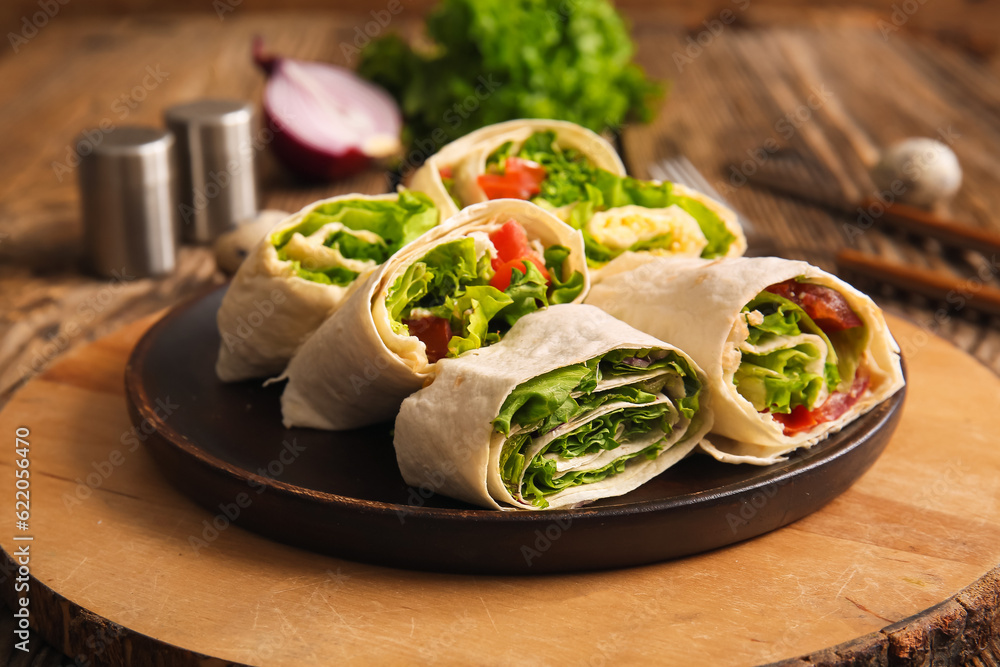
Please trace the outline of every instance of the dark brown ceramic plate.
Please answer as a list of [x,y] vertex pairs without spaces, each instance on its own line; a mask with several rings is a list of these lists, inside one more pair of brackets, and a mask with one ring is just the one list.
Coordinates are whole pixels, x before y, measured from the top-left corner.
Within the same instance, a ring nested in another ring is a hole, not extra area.
[[816,510],[849,487],[880,456],[898,422],[905,392],[900,392],[838,434],[782,463],[767,467],[722,464],[702,455],[687,459],[635,491],[581,509],[544,512],[486,510],[406,486],[397,469],[391,439],[391,422],[342,433],[282,428],[279,403],[281,386],[262,387],[260,381],[223,385],[213,371],[219,343],[215,320],[223,289],[179,307],[153,326],[135,347],[126,370],[126,388],[130,414],[163,473],[176,487],[210,511],[206,526],[225,527],[230,521],[279,541],[336,556],[397,567],[464,573],[533,573],[577,571],[631,566],[689,555],[751,538],[788,524]]

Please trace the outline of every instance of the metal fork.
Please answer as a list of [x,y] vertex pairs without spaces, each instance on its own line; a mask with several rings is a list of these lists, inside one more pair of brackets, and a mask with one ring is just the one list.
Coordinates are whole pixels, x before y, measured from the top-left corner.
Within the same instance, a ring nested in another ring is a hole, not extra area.
[[[648,171],[653,178],[663,181],[667,181],[681,184],[698,191],[732,208],[732,207],[686,157],[681,154],[652,163]],[[748,242],[748,256],[760,256],[764,254],[771,254],[775,249],[774,245],[761,237],[752,223],[736,210],[737,219],[743,230]]]

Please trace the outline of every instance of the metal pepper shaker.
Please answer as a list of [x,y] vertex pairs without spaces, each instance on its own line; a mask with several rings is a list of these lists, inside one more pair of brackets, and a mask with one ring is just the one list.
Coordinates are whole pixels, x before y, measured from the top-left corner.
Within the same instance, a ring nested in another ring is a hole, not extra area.
[[243,221],[254,217],[257,211],[257,202],[252,135],[253,107],[250,103],[236,100],[204,99],[174,106],[166,110],[164,116],[166,125],[176,137],[177,145],[179,185],[179,222],[184,242],[207,243],[214,241],[219,235]]
[[[90,268],[100,275],[110,277],[122,274],[139,277],[158,276],[172,271],[175,267],[177,239],[175,182],[172,150],[175,141],[170,133],[157,128],[122,126],[107,134],[100,132],[84,132],[74,144],[80,158],[79,175],[86,255]],[[95,144],[94,136],[102,137]]]

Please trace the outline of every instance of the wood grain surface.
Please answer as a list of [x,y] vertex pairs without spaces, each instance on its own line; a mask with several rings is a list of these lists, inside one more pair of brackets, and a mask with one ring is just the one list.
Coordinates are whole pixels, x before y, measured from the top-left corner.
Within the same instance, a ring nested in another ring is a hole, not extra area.
[[[121,380],[129,351],[149,321],[140,322],[69,355],[20,390],[0,415],[0,434],[25,425],[31,430],[32,516],[30,533],[16,532],[12,512],[0,514],[0,545],[8,555],[21,545],[10,536],[31,534],[32,610],[42,634],[74,657],[113,662],[127,654],[134,664],[193,664],[195,656],[262,665],[439,663],[508,665],[531,658],[539,664],[679,664],[746,665],[785,659],[877,632],[956,594],[988,572],[1000,559],[1000,451],[992,445],[1000,424],[1000,380],[955,347],[895,318],[890,324],[902,346],[919,345],[909,356],[910,379],[902,423],[880,460],[855,485],[820,511],[773,533],[709,553],[653,566],[570,576],[500,577],[429,574],[384,568],[330,558],[279,544],[229,524],[224,506],[214,517],[168,485],[138,441],[126,413]],[[0,486],[13,489],[15,465],[0,460]],[[960,396],[945,419],[926,419],[939,410],[943,396]],[[178,404],[163,396],[170,410],[199,410],[204,406]],[[100,652],[86,643],[101,632]],[[718,530],[739,530],[735,519]]]
[[[764,3],[753,3],[717,35],[706,35],[700,18],[684,29],[653,12],[641,12],[633,24],[640,60],[654,76],[672,80],[672,93],[654,125],[625,128],[626,159],[633,174],[646,175],[650,161],[682,151],[771,242],[777,254],[809,260],[831,270],[836,251],[849,246],[885,259],[944,272],[963,282],[965,290],[933,301],[898,288],[856,281],[888,310],[910,316],[922,332],[913,336],[914,350],[935,334],[952,341],[992,369],[1000,372],[1000,319],[982,316],[969,306],[967,294],[997,284],[996,258],[974,253],[947,253],[935,244],[882,229],[880,225],[794,201],[740,182],[753,168],[787,171],[847,198],[874,193],[864,171],[881,146],[911,135],[949,137],[965,171],[965,182],[949,213],[967,225],[1000,231],[996,174],[1000,172],[1000,65],[996,59],[976,59],[963,37],[957,49],[908,30],[940,10],[928,3],[898,31],[885,29],[885,11],[808,12],[773,23]],[[16,53],[0,55],[0,77],[7,92],[0,100],[0,119],[7,130],[0,139],[0,225],[0,401],[70,351],[221,280],[206,248],[183,248],[178,272],[166,279],[105,281],[84,276],[76,270],[81,234],[74,172],[63,171],[76,134],[107,119],[114,124],[159,124],[163,107],[205,95],[259,99],[263,79],[248,63],[251,35],[262,34],[277,53],[347,64],[341,45],[352,39],[358,18],[334,13],[264,14],[236,11],[224,17],[147,14],[139,17],[74,19],[70,14],[55,17]],[[966,597],[922,616],[920,620],[839,651],[869,651],[874,664],[885,664],[889,635],[909,646],[923,646],[908,655],[914,665],[938,648],[965,642],[995,651],[997,578],[994,574]],[[376,170],[331,186],[306,188],[295,184],[262,153],[263,205],[291,210],[322,196],[354,191],[383,192],[387,178]],[[58,665],[39,641],[32,655],[18,657]],[[149,66],[167,74],[155,87],[142,86]],[[413,33],[413,20],[401,18],[390,27]],[[817,656],[816,664],[843,662],[832,652]],[[702,18],[718,18],[713,6]],[[0,641],[0,660],[9,647]]]

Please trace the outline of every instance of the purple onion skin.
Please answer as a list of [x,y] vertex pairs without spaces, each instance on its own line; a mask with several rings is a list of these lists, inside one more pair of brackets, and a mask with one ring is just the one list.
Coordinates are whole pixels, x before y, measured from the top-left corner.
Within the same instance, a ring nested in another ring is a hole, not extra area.
[[[291,133],[283,131],[281,124],[274,119],[265,101],[263,108],[264,125],[274,134],[270,145],[271,149],[280,162],[291,172],[304,181],[315,182],[343,179],[368,169],[373,164],[373,158],[355,147],[351,147],[345,153],[335,154],[319,150],[296,139]],[[252,54],[255,63],[269,78],[273,73],[278,57],[264,53],[263,40],[259,35],[253,39]]]
[[286,132],[276,123],[265,105],[263,113],[265,125],[273,132],[274,137],[270,145],[272,151],[282,164],[295,175],[305,181],[316,182],[343,179],[366,170],[371,166],[373,159],[356,148],[351,148],[346,152],[339,155],[333,155],[304,144]]

